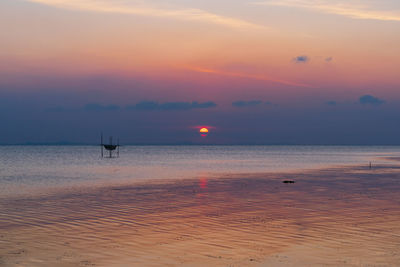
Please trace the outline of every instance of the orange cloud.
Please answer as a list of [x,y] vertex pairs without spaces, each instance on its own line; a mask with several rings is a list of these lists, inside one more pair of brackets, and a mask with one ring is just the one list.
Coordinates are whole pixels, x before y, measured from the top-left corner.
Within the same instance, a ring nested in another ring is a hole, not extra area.
[[246,78],[264,81],[266,81],[297,87],[301,87],[314,88],[316,87],[308,84],[296,82],[270,77],[264,75],[250,74],[246,73],[232,72],[206,68],[189,66],[185,68],[196,72],[207,73],[218,75],[234,77],[242,78]]
[[393,21],[400,21],[400,14],[395,12],[389,11],[375,10],[371,7],[366,5],[354,4],[349,1],[338,1],[314,0],[312,1],[308,0],[271,0],[269,1],[252,3],[256,5],[279,6],[300,8],[304,8],[332,14],[340,15],[356,19],[368,19],[372,20]]
[[190,21],[197,21],[225,26],[233,28],[252,29],[258,29],[265,28],[264,26],[256,24],[240,19],[224,16],[198,9],[192,8],[170,9],[160,8],[152,6],[134,3],[125,2],[89,0],[25,0],[27,1],[52,6],[59,8],[82,10],[97,12],[113,13],[128,14],[146,16],[171,18]]

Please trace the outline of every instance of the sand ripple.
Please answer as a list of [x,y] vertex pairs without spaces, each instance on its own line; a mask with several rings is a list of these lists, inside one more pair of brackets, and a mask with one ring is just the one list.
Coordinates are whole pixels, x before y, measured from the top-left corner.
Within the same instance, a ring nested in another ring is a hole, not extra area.
[[[174,265],[195,266],[302,266],[327,266],[396,266],[400,261],[400,171],[396,168],[386,167],[373,170],[358,168],[340,168],[303,173],[248,175],[240,175],[223,179],[209,179],[200,176],[198,180],[186,180],[165,184],[147,184],[96,189],[17,199],[0,199],[0,265],[11,266],[156,266]],[[283,179],[295,179],[296,184],[282,184]]]

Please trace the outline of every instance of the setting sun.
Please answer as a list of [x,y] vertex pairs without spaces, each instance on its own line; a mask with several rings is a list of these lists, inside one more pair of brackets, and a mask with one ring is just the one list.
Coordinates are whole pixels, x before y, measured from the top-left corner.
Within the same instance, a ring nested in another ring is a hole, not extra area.
[[207,133],[210,131],[208,129],[203,127],[204,128],[202,128],[198,131],[201,133]]

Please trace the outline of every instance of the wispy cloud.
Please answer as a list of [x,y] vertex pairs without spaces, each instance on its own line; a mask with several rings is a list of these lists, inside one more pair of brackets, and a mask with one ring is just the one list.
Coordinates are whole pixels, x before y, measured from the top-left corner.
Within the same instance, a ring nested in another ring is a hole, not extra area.
[[258,2],[252,3],[257,5],[278,6],[301,8],[309,9],[314,10],[321,12],[345,16],[356,19],[382,20],[383,21],[400,21],[400,12],[389,11],[381,10],[374,9],[374,7],[367,5],[356,4],[351,1],[313,0],[267,0],[269,1]]
[[219,75],[226,76],[241,78],[245,78],[264,81],[267,81],[281,84],[286,85],[298,87],[303,87],[314,88],[314,86],[308,84],[290,81],[266,76],[267,75],[261,75],[244,73],[236,72],[232,72],[221,70],[213,69],[198,67],[193,67],[189,66],[185,68],[196,72],[215,74],[215,75]]
[[240,100],[238,101],[236,101],[232,103],[232,106],[241,108],[246,107],[252,107],[261,105],[264,102],[260,100],[252,100],[248,101]]
[[127,109],[130,110],[152,111],[156,110],[169,111],[184,111],[196,109],[204,109],[213,108],[217,106],[217,104],[211,101],[201,103],[196,101],[190,102],[169,102],[161,103],[154,101],[143,101],[133,105],[127,106]]
[[27,1],[60,8],[91,11],[96,12],[113,13],[128,14],[146,16],[170,18],[189,21],[196,21],[215,24],[235,28],[241,28],[245,29],[252,28],[265,28],[264,26],[252,23],[241,19],[220,15],[199,9],[191,8],[172,8],[170,9],[153,6],[132,0],[130,1],[80,0],[24,0]]
[[115,111],[120,109],[120,107],[116,105],[104,105],[96,103],[90,103],[86,105],[85,104],[84,110],[89,111]]

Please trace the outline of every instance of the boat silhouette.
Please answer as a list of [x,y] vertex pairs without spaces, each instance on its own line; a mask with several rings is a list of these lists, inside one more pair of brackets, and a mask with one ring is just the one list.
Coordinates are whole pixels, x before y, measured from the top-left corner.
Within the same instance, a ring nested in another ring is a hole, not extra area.
[[[103,134],[101,134],[101,144],[100,142],[101,150],[101,157],[113,158],[114,157],[112,152],[115,151],[116,151],[116,157],[119,157],[119,147],[120,147],[119,143],[119,139],[117,140],[117,144],[113,144],[112,141],[112,136],[110,136],[109,143],[110,144],[104,144],[103,141]],[[109,152],[107,157],[104,154],[103,149],[104,149]]]

